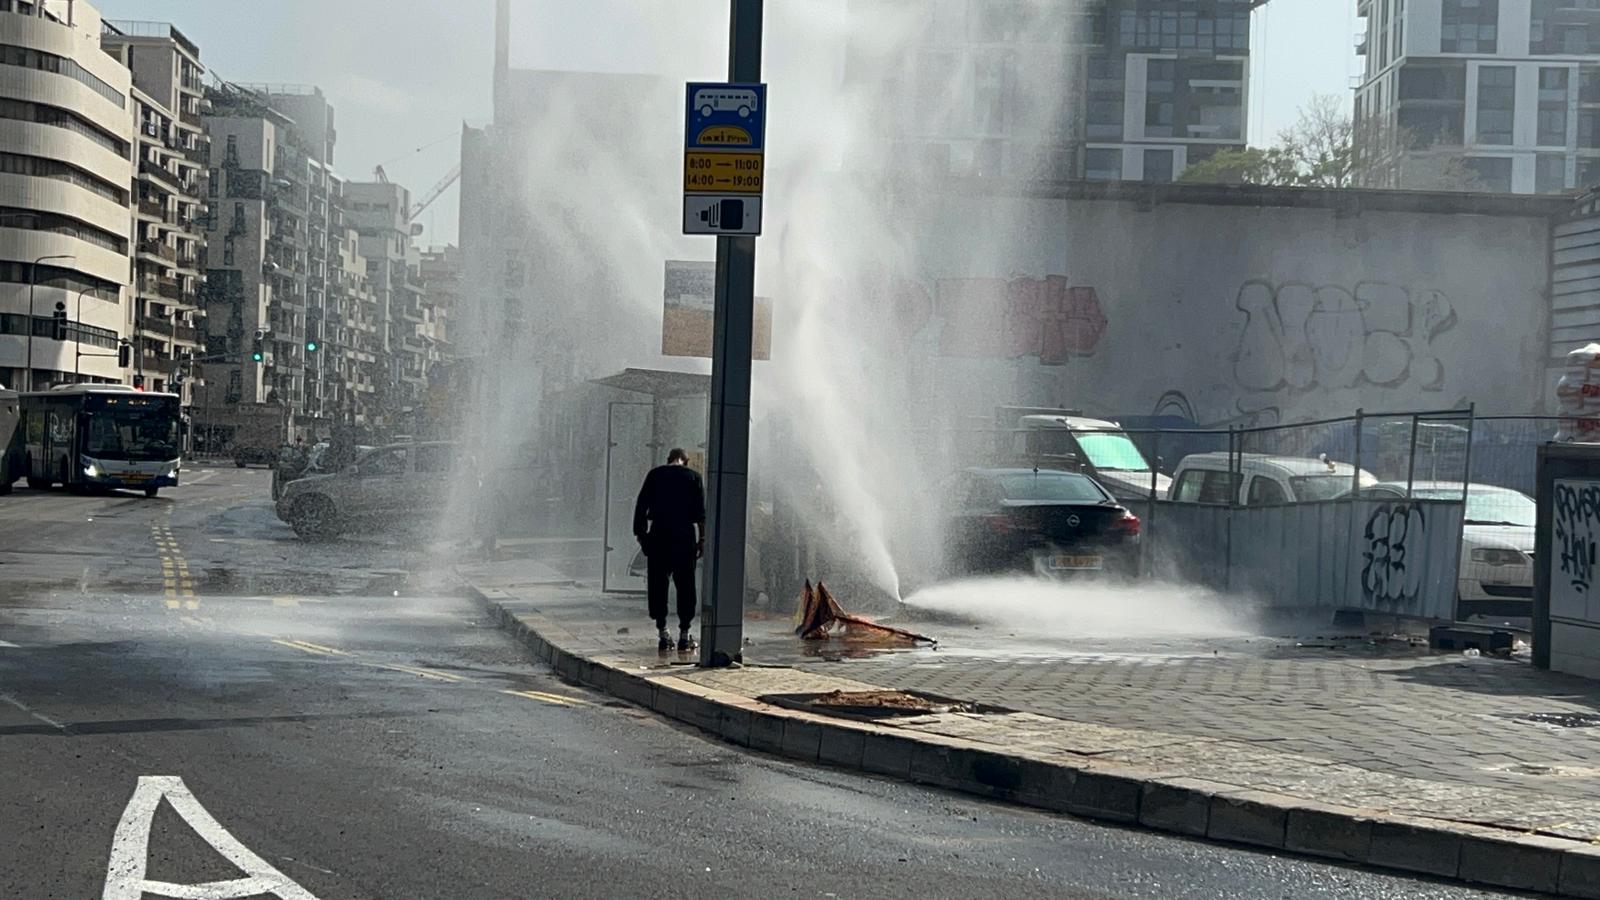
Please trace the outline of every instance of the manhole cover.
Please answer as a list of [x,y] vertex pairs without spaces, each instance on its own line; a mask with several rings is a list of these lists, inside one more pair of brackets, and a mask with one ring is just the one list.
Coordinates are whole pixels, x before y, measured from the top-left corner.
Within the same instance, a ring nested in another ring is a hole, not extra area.
[[1536,713],[1521,717],[1523,721],[1563,728],[1583,728],[1600,726],[1600,714],[1590,713]]

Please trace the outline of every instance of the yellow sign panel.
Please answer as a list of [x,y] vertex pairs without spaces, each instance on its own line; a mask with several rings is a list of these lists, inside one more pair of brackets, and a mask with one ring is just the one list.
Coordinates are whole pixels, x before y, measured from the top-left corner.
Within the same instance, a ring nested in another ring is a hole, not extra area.
[[764,181],[764,155],[758,152],[692,151],[685,152],[684,189],[686,193],[762,193]]
[[751,147],[754,143],[753,136],[745,129],[737,126],[727,125],[715,125],[704,129],[697,135],[696,142],[701,145],[724,145],[730,148],[741,147]]

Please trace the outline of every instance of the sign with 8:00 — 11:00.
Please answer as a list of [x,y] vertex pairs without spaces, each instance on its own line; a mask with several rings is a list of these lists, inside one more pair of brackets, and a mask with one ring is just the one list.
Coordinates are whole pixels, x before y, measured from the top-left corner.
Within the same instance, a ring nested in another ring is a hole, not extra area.
[[688,83],[686,93],[684,184],[685,206],[685,234],[759,235],[764,184],[764,157],[766,86],[762,84]]

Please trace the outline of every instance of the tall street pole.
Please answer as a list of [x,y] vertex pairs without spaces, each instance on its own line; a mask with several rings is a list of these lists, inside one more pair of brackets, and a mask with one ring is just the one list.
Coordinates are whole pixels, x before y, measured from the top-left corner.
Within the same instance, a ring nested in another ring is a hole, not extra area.
[[68,254],[56,254],[42,256],[34,259],[30,266],[27,322],[26,371],[24,390],[30,391],[34,390],[33,348],[34,340],[34,299],[37,280],[37,267],[39,263],[48,260],[75,260],[75,256]]
[[[710,392],[708,458],[708,517],[699,663],[703,666],[726,666],[741,660],[744,591],[752,358],[755,237],[718,236],[714,298],[713,359]],[[754,84],[761,81],[763,0],[730,0],[729,82]]]

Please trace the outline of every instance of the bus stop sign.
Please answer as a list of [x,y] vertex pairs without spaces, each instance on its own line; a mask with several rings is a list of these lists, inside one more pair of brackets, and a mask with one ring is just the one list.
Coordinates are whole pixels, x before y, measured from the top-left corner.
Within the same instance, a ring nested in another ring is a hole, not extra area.
[[686,90],[684,184],[684,234],[697,234],[754,236],[760,234],[764,178],[764,156],[766,84],[689,83]]

